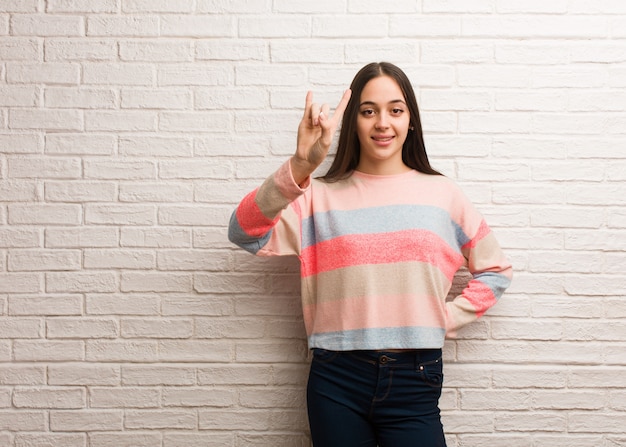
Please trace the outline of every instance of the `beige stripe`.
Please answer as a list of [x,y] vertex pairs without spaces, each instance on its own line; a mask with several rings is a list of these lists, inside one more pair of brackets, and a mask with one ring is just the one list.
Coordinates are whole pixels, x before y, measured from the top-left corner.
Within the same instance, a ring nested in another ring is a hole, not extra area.
[[311,276],[303,279],[303,305],[310,305],[321,302],[366,296],[403,295],[436,296],[444,300],[452,283],[439,270],[428,263],[410,262],[405,263],[362,265],[345,268],[322,273],[316,276]]

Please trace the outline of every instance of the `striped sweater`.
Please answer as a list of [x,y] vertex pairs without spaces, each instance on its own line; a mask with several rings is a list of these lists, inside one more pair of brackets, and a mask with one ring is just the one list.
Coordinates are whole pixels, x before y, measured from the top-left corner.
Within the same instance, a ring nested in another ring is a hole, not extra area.
[[[333,350],[364,350],[442,348],[446,336],[453,337],[456,329],[478,318],[496,302],[510,283],[512,270],[484,219],[453,181],[443,176],[427,175],[414,171],[388,176],[370,175],[355,171],[347,179],[332,183],[310,178],[301,186],[294,181],[290,169],[290,162],[286,162],[257,189],[246,196],[232,214],[228,239],[251,253],[262,256],[297,255],[301,264],[301,295],[305,325],[309,346]],[[451,301],[445,302],[455,274],[465,264],[473,277],[460,295]]]

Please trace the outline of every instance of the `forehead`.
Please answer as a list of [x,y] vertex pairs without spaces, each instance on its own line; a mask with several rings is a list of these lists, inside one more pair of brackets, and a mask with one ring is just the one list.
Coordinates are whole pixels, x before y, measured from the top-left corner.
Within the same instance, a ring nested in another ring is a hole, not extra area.
[[361,94],[360,102],[386,103],[399,100],[405,100],[402,90],[396,81],[387,75],[374,78],[367,82],[362,91]]

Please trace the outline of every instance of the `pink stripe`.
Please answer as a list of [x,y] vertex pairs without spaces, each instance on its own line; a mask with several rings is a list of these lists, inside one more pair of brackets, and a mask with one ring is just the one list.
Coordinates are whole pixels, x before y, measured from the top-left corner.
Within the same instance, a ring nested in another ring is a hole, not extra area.
[[305,249],[302,254],[302,265],[301,276],[305,277],[333,270],[357,265],[394,263],[411,261],[428,263],[433,265],[443,272],[445,276],[451,279],[463,261],[462,255],[455,251],[437,236],[427,230],[407,230],[397,232],[370,234],[362,234],[339,237],[319,243]]
[[[400,295],[402,296],[374,296],[325,302],[304,307],[303,313],[307,328],[310,328],[312,333],[319,333],[382,327],[408,327],[412,326],[435,327],[444,327],[445,323],[444,317],[445,313],[444,304],[436,298],[426,297],[421,299],[414,296]],[[441,302],[441,305],[431,304]]]
[[482,316],[489,308],[496,304],[497,300],[490,287],[477,280],[471,280],[463,291],[463,295],[470,303],[474,308],[478,318]]
[[480,222],[480,225],[476,234],[469,242],[465,244],[462,248],[474,248],[478,242],[488,235],[491,231],[484,219]]
[[261,211],[255,200],[257,189],[244,197],[236,211],[237,220],[242,230],[248,235],[254,237],[259,237],[268,233],[275,224],[275,220],[267,218]]

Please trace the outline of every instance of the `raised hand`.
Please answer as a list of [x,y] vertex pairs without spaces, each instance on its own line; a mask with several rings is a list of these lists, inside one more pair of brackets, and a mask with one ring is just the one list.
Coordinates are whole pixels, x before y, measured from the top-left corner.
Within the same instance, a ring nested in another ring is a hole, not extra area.
[[335,133],[351,96],[351,90],[347,89],[344,93],[331,118],[328,104],[319,105],[313,102],[313,95],[311,91],[307,92],[303,117],[298,127],[297,144],[296,152],[290,161],[294,178],[298,184],[302,183],[323,161],[327,155]]

